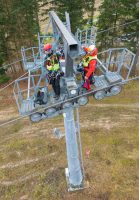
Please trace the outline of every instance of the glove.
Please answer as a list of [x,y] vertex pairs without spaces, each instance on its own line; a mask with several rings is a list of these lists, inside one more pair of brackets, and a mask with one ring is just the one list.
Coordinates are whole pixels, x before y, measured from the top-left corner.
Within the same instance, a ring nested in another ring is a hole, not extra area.
[[88,77],[85,76],[85,78],[84,76],[85,80],[88,80]]
[[83,72],[84,71],[82,63],[81,62],[78,66],[77,64],[77,71],[79,72]]
[[63,76],[64,76],[64,72],[60,72],[60,75]]

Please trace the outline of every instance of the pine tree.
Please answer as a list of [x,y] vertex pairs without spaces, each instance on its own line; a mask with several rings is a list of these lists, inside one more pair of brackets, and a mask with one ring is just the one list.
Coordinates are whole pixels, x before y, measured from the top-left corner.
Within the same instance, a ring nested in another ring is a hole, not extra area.
[[123,16],[124,22],[126,22],[137,21],[135,22],[127,25],[128,26],[123,26],[122,30],[123,34],[128,39],[125,42],[125,44],[127,47],[128,48],[135,52],[136,52],[136,48],[138,44],[139,38],[139,21],[138,21],[135,20],[139,19],[139,1],[137,0],[132,0],[124,1],[124,0],[122,1],[123,5]]
[[[42,7],[45,7],[45,9],[43,9],[42,15],[45,16],[46,16],[46,14],[48,19],[48,12],[51,10],[54,10],[62,21],[65,22],[65,12],[68,12],[70,17],[71,27],[73,33],[75,33],[77,29],[78,28],[82,26],[84,21],[83,16],[83,4],[84,0],[75,0],[77,1],[72,0],[66,1],[68,0],[58,0],[56,1],[52,0],[48,2],[47,0],[42,0],[43,2]],[[44,19],[45,21],[46,17],[44,17],[43,21]]]
[[41,16],[41,21],[47,21],[49,17],[49,14],[48,16],[49,11],[54,10],[55,10],[55,0],[39,0],[39,12]]
[[[138,37],[136,34],[135,39],[136,40],[132,40],[128,39],[129,34],[137,31],[139,27],[139,23],[130,24],[126,26],[119,26],[119,25],[130,22],[138,18],[138,14],[139,16],[138,0],[126,0],[128,1],[122,0],[116,0],[118,1],[110,0],[105,0],[102,4],[99,9],[100,13],[98,23],[98,34],[97,38],[100,49],[106,49],[110,47],[114,47],[121,46],[132,48],[132,50],[134,50],[137,37]],[[108,31],[103,31],[99,33],[100,30],[104,30],[107,29],[111,29]],[[123,41],[122,37],[126,38],[127,35],[127,40]]]
[[[114,41],[118,34],[116,29],[115,26],[118,25],[120,17],[121,17],[120,13],[120,9],[122,8],[119,8],[120,2],[122,0],[113,1],[115,0],[104,0],[104,1],[100,7],[99,9],[100,13],[98,23],[98,32],[97,39],[99,43],[100,47],[100,49],[104,49],[115,46],[114,45]],[[106,29],[106,30],[109,29],[111,30],[102,32]]]
[[68,12],[70,17],[71,27],[73,33],[75,33],[77,29],[78,28],[80,27],[81,28],[84,22],[83,15],[83,1],[81,0],[75,0],[77,1],[72,0],[66,1],[68,0],[59,0],[55,1],[55,10],[56,10],[58,15],[62,21],[65,21],[65,12]]
[[48,14],[49,11],[52,10],[56,11],[57,14],[62,21],[65,22],[65,12],[68,12],[70,17],[71,27],[73,33],[75,33],[78,27],[80,29],[85,26],[86,26],[86,22],[89,20],[90,21],[90,25],[92,25],[93,18],[95,7],[94,9],[94,4],[95,0],[75,0],[77,1],[72,0],[66,1],[68,0],[56,0],[58,1],[50,0],[48,3],[48,0],[42,0],[41,9],[42,20],[45,21],[49,17]]
[[4,12],[2,5],[0,3],[0,67],[2,65],[7,56],[6,45],[6,39],[5,41],[6,34],[4,28],[5,19]]
[[94,5],[95,7],[95,0],[83,0],[84,10],[84,15],[87,21],[89,22],[89,26],[92,26],[93,25],[93,21],[95,8]]
[[[4,53],[3,60],[0,64],[8,62],[9,63],[13,61],[14,60],[21,58],[20,50],[22,45],[28,47],[32,46],[36,46],[37,36],[37,34],[39,30],[39,18],[38,20],[39,5],[38,7],[39,0],[29,0],[31,1],[25,0],[1,0],[0,9],[0,36],[3,46],[1,44],[1,48],[3,48],[2,52]],[[12,67],[12,71],[15,72],[14,67]]]
[[5,18],[4,11],[4,10],[1,4],[0,5],[0,84],[3,83],[7,82],[9,79],[9,78],[6,74],[6,69],[2,68],[2,65],[7,58],[7,54],[6,39],[6,33],[4,28],[4,24],[6,20]]
[[[35,0],[29,0],[31,1],[25,0],[11,0],[13,1],[12,8],[12,12],[13,20],[15,24],[14,28],[17,29],[16,32],[16,38],[18,37],[20,40],[21,45],[24,41],[24,44],[28,44],[31,46],[34,44],[35,36],[38,32],[39,30],[38,13],[38,2]],[[18,21],[17,19],[18,16]]]

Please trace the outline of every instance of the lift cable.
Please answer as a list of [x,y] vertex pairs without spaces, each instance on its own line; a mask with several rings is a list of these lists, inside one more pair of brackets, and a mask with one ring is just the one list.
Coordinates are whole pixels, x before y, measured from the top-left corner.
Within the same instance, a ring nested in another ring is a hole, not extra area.
[[[15,64],[21,61],[23,61],[23,59],[18,59],[20,60],[17,60],[12,63],[10,63],[6,65],[0,67],[0,69],[8,67],[10,67],[10,66]],[[30,60],[30,59],[35,57],[32,56],[30,56],[26,58],[26,60]],[[37,53],[35,54],[33,55],[36,56],[39,54]]]
[[[29,73],[27,72],[25,73],[21,76],[16,79],[4,87],[0,89],[0,93],[2,91],[11,85],[17,80],[27,74]],[[44,60],[44,61],[45,62],[47,59]],[[39,63],[39,65],[37,67],[41,65]],[[42,61],[42,63],[43,63],[43,62]]]
[[123,35],[114,37],[114,39],[121,39],[122,40],[125,36],[125,40],[129,40],[127,39],[130,38],[131,35],[133,39],[134,38],[139,34],[139,31],[135,31],[137,32],[133,32],[127,33]]
[[5,89],[11,85],[17,80],[27,74],[29,73],[27,72],[25,73],[10,83],[4,87],[0,89],[0,93],[1,92]]
[[122,24],[114,26],[114,27],[102,30],[97,32],[97,33],[101,33],[106,32],[115,28],[123,26],[134,23],[138,21],[139,21],[139,19],[136,20]]

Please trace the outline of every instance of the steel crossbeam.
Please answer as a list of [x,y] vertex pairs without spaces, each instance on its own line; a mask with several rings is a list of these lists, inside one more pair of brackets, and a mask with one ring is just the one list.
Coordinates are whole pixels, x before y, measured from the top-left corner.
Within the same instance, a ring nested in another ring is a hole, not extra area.
[[65,59],[65,76],[68,77],[73,77],[73,58],[77,57],[79,53],[79,47],[77,42],[71,33],[66,27],[56,14],[54,11],[49,12],[49,13],[52,23],[54,35],[60,34],[62,38],[64,43]]

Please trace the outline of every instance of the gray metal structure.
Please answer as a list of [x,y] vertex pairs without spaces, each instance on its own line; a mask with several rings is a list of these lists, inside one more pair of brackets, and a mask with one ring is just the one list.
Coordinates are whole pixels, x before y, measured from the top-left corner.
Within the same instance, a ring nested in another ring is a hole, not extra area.
[[[52,107],[55,103],[59,105],[64,105],[64,102],[71,101],[73,100],[67,97],[68,96],[76,99],[76,101],[72,103],[77,103],[82,101],[81,92],[81,88],[82,81],[76,81],[76,77],[65,77],[65,76],[61,78],[61,91],[64,92],[66,87],[67,87],[66,93],[61,94],[61,98],[59,102],[55,102],[51,97],[51,91],[46,94],[48,99],[46,105],[40,105],[36,104],[34,107],[34,101],[36,97],[36,94],[39,88],[43,87],[48,92],[48,83],[45,74],[45,70],[42,66],[45,60],[42,60],[41,64],[31,70],[30,71],[30,76],[26,76],[16,80],[14,87],[14,94],[20,115],[24,115],[36,111],[41,108],[45,107],[45,111],[48,107]],[[131,80],[130,76],[135,57],[136,56],[132,52],[125,48],[112,48],[98,54],[98,59],[97,68],[98,74],[95,75],[95,83],[93,87],[90,92],[86,94],[86,98],[90,95],[97,99],[101,99],[107,96],[117,95],[121,90],[121,86],[129,80]],[[22,82],[28,82],[30,78],[30,88],[22,88]],[[65,61],[62,61],[61,65],[62,64],[61,68],[65,70]],[[30,90],[30,100],[26,97]],[[73,61],[70,57],[69,60],[71,59],[71,63],[68,65],[71,66]],[[117,86],[113,88],[113,84],[119,85]],[[79,73],[75,71],[74,76]],[[60,109],[56,112],[62,112]],[[76,66],[74,66],[74,67],[76,71]],[[44,111],[41,112],[44,113]],[[46,117],[47,119],[47,114]]]
[[64,108],[64,112],[63,114],[64,118],[65,134],[66,140],[66,144],[68,163],[68,169],[66,169],[66,176],[68,180],[67,181],[69,184],[69,190],[71,190],[78,189],[83,187],[84,179],[82,170],[80,160],[79,153],[79,149],[77,139],[76,129],[74,117],[74,112],[71,104],[68,103],[68,105],[65,105]]
[[[63,109],[64,107],[64,115],[63,113],[64,119],[65,132],[66,142],[67,153],[68,169],[68,176],[67,176],[69,180],[69,190],[73,190],[78,188],[83,187],[83,183],[84,183],[80,160],[79,157],[79,153],[78,151],[79,149],[77,141],[76,131],[73,110],[72,105],[67,103],[68,104],[64,104]],[[73,58],[77,57],[79,52],[79,47],[77,42],[71,34],[69,30],[71,29],[68,22],[68,29],[65,26],[55,13],[53,11],[49,14],[52,21],[53,29],[55,35],[56,33],[56,35],[60,32],[62,38],[64,42],[64,44],[65,50],[64,48],[65,56],[65,83],[68,90],[72,91],[73,89],[74,91],[74,86],[76,83],[73,77]],[[69,19],[67,15],[66,19],[69,22]]]
[[84,29],[85,30],[81,30],[78,28],[76,33],[75,35],[76,39],[80,42],[80,44],[84,46],[88,46],[92,44],[95,44],[97,34],[97,30],[95,26],[92,26],[92,27]]
[[[96,35],[94,27],[85,31],[78,31],[75,38],[72,34],[70,28],[70,22],[68,13],[66,13],[66,27],[53,10],[49,14],[50,18],[50,22],[47,26],[52,25],[53,33],[42,36],[38,35],[39,46],[26,49],[22,48],[21,50],[23,58],[23,63],[26,70],[28,70],[28,76],[15,80],[14,90],[14,94],[19,112],[21,115],[25,115],[29,114],[31,121],[38,122],[43,119],[51,118],[60,114],[63,114],[64,118],[65,132],[67,153],[68,167],[66,170],[66,175],[69,188],[69,191],[77,190],[84,188],[84,173],[82,161],[82,154],[79,124],[79,116],[77,113],[77,123],[75,123],[73,109],[76,108],[78,114],[78,107],[88,104],[88,97],[91,96],[98,100],[108,96],[116,95],[120,93],[122,85],[127,83],[130,79],[130,75],[135,58],[135,54],[125,48],[112,48],[100,53],[99,53],[97,61],[97,72],[95,76],[95,82],[90,91],[84,91],[82,87],[83,82],[82,78],[78,79],[77,77],[82,75],[78,71],[78,66],[74,59],[79,58],[81,53],[84,53],[81,44],[86,45],[90,45],[91,43],[95,43],[95,39]],[[48,88],[47,71],[44,66],[45,56],[43,49],[44,42],[46,38],[52,39],[53,49],[55,52],[59,44],[61,47],[61,39],[63,42],[62,44],[64,48],[65,60],[60,61],[61,70],[65,72],[64,76],[60,79],[61,91],[60,99],[56,101],[53,97],[53,92]],[[42,89],[44,93],[44,103],[41,105],[36,102],[37,91]],[[29,63],[26,57],[27,51],[31,51],[30,56],[31,54],[32,59]],[[27,88],[22,88],[22,82],[27,83]]]

